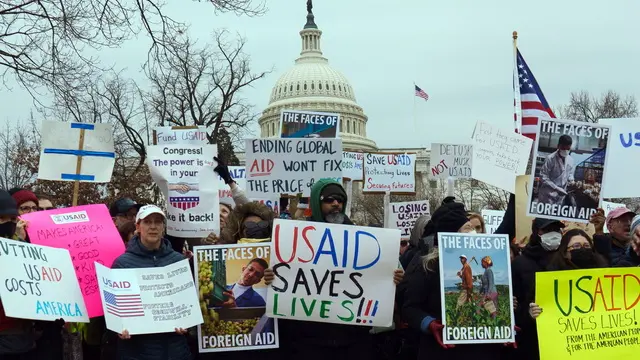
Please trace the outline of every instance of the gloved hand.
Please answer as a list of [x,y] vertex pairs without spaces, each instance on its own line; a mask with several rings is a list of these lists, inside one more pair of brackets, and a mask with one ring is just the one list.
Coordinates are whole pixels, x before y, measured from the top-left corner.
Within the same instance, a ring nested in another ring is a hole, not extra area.
[[226,164],[222,161],[216,157],[214,157],[214,160],[219,164],[214,168],[214,172],[215,172],[224,180],[225,184],[229,185],[234,182],[229,172],[229,170]]
[[437,320],[433,320],[429,325],[429,330],[434,337],[436,341],[442,348],[447,349],[453,348],[456,346],[454,345],[447,345],[443,343],[442,336],[442,332],[444,327],[440,321]]

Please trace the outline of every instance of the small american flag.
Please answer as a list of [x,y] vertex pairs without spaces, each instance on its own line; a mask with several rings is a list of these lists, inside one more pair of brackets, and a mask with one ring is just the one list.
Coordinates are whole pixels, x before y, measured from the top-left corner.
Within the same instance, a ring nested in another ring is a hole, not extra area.
[[421,88],[414,84],[415,90],[415,96],[428,100],[429,99],[429,95],[423,90]]
[[107,312],[118,317],[140,317],[145,315],[142,304],[141,298],[140,294],[117,295],[107,291],[103,291],[106,304]]
[[186,210],[195,207],[199,204],[199,197],[195,197],[191,196],[192,197],[170,197],[169,199],[169,203],[174,207],[182,210]]
[[522,120],[521,129],[518,129],[517,118],[516,114],[516,131],[527,137],[531,138],[535,141],[537,131],[538,119],[545,119],[556,118],[556,117],[543,94],[539,85],[530,69],[526,63],[519,50],[517,52],[517,63],[516,68],[519,85],[520,100],[520,104],[522,116]]

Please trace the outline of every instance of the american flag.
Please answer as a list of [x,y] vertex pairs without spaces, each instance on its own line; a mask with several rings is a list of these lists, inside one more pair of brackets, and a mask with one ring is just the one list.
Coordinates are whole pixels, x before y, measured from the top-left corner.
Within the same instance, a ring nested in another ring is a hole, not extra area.
[[[516,67],[517,75],[519,85],[520,103],[522,120],[521,129],[518,129],[517,118],[517,108],[516,111],[516,132],[535,140],[537,131],[538,119],[547,119],[556,117],[543,94],[539,85],[530,69],[526,63],[519,50],[517,50],[517,63]],[[517,94],[519,89],[514,89]]]
[[188,197],[170,197],[169,199],[169,203],[174,207],[179,209],[186,210],[194,207],[198,205],[199,203],[199,197],[195,197],[192,196]]
[[414,84],[415,90],[415,96],[428,100],[429,98],[428,94],[423,90],[421,88]]
[[139,317],[145,315],[143,308],[140,294],[117,295],[107,291],[103,291],[107,312],[118,317]]

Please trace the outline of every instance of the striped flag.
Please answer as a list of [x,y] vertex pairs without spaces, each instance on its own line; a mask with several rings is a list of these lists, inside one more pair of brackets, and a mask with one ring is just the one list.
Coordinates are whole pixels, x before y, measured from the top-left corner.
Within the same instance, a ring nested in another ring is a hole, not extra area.
[[418,86],[414,84],[415,90],[415,96],[425,99],[425,101],[429,99],[429,97],[427,93],[419,87]]
[[145,315],[143,308],[140,294],[117,295],[107,291],[103,291],[107,312],[115,316],[123,318],[126,317],[140,317]]
[[[521,54],[519,50],[517,50],[516,68],[514,70],[514,79],[517,75],[517,82],[514,80],[514,90],[515,93],[520,95],[520,108],[519,110],[515,99],[515,108],[516,132],[535,140],[537,131],[538,119],[548,119],[556,117],[543,94],[539,85],[530,69]],[[520,111],[522,120],[520,125],[518,122],[518,111]],[[519,84],[519,88],[515,88],[515,84]]]

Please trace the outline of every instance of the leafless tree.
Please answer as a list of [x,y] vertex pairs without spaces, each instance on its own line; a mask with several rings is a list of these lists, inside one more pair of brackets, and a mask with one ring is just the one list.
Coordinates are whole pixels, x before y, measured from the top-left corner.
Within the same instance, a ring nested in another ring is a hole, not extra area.
[[[185,32],[187,26],[169,17],[163,10],[165,4],[158,0],[0,0],[0,73],[6,82],[7,75],[12,75],[36,98],[36,90],[41,84],[54,91],[65,91],[80,84],[98,68],[98,59],[87,54],[88,49],[97,50],[110,47],[117,47],[127,40],[135,37],[141,33],[146,33],[151,40],[150,54],[160,52],[179,34]],[[207,0],[216,11],[256,16],[264,13],[266,9],[263,0]]]
[[622,118],[638,116],[638,111],[637,100],[632,96],[623,97],[618,93],[610,89],[599,98],[592,96],[586,91],[572,92],[569,104],[558,107],[557,115],[560,118],[595,123],[600,119],[607,118]]
[[174,41],[167,47],[168,51],[156,55],[146,72],[153,88],[149,91],[149,103],[155,117],[159,119],[159,124],[167,126],[203,126],[207,128],[210,143],[215,143],[221,127],[225,128],[235,141],[243,139],[249,124],[256,119],[257,115],[252,106],[242,95],[242,90],[265,77],[268,71],[256,72],[251,71],[249,56],[244,52],[245,40],[239,36],[233,40],[228,31],[219,31],[214,34],[215,43],[199,48],[196,43],[187,37],[183,37]]
[[483,209],[498,210],[505,210],[509,201],[510,193],[477,180],[458,180],[456,184],[456,195],[457,199],[465,204],[465,207],[468,211],[479,212]]
[[7,122],[4,129],[0,134],[0,165],[0,187],[4,189],[10,189],[14,187],[22,187],[35,180],[31,155],[36,152],[39,157],[38,137],[36,133],[31,131],[31,125],[34,124],[33,114],[28,122],[19,122],[13,125]]

